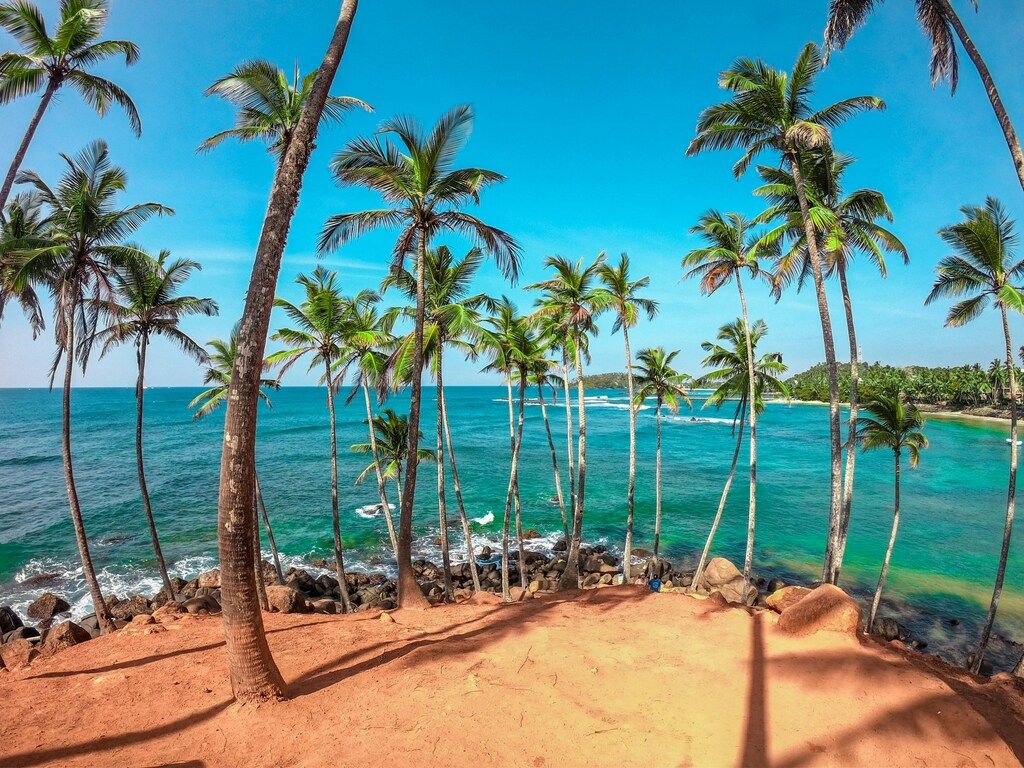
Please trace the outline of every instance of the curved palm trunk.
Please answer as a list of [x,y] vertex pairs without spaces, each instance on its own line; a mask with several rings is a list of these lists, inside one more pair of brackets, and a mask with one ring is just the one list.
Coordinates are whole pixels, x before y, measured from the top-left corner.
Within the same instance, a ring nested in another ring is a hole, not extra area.
[[971,667],[972,673],[979,673],[992,630],[1004,580],[1015,510],[1015,490],[1019,451],[1017,444],[1018,432],[1017,409],[1017,389],[1015,369],[1013,358],[1011,337],[1005,305],[1000,305],[1004,335],[1010,390],[1010,408],[1011,420],[1010,443],[1010,465],[1008,485],[1007,506],[1002,543],[995,584],[988,614]]
[[71,443],[71,387],[73,371],[75,342],[74,331],[75,308],[72,304],[67,323],[67,339],[64,351],[66,357],[63,390],[62,415],[62,454],[65,479],[75,536],[84,575],[93,603],[98,623],[102,633],[112,632],[115,628],[99,584],[91,558],[90,552],[74,476]]
[[262,564],[262,557],[258,525],[253,525],[253,543],[254,565],[254,575],[259,603],[262,611],[269,611],[269,606],[263,577]]
[[631,578],[631,573],[635,511],[634,513],[636,473],[636,408],[633,401],[634,393],[634,383],[632,367],[632,358],[627,324],[623,323],[622,327],[626,360],[626,370],[629,416],[629,469],[627,493],[627,511],[626,532],[623,556],[623,580],[628,583]]
[[888,573],[892,554],[898,531],[900,512],[900,491],[901,457],[900,450],[895,450],[894,455],[894,513],[891,531],[879,578],[870,609],[867,630],[868,634],[873,632],[878,609]]
[[[525,401],[526,376],[523,374],[520,385],[520,399],[518,421],[518,436],[514,431],[512,435],[510,480],[507,493],[503,519],[502,559],[501,578],[503,599],[508,603],[511,599],[509,584],[509,536],[513,501],[517,487],[518,469],[522,439],[523,416]],[[521,547],[521,527],[520,529],[520,570],[524,570],[524,560]]]
[[275,537],[273,532],[264,498],[261,489],[261,485],[257,474],[254,473],[254,477],[257,500],[257,504],[263,520],[275,567],[279,584],[284,584],[285,580],[283,570],[281,564]]
[[995,114],[1002,130],[1022,189],[1024,189],[1024,152],[986,63],[948,0],[939,0],[947,17],[954,28],[963,46],[977,69]]
[[59,86],[57,82],[50,79],[13,159],[0,191],[0,218],[2,218],[2,212],[12,189],[17,173],[23,162],[28,149],[43,115]]
[[838,546],[833,565],[833,583],[837,583],[841,570],[845,552],[852,510],[856,456],[859,385],[859,354],[852,305],[844,262],[842,258],[836,260],[836,265],[844,303],[850,349],[850,368],[851,372],[848,432],[846,447],[846,461],[842,500],[842,515],[840,523]]
[[339,584],[340,599],[345,613],[351,612],[352,608],[347,587],[347,578],[344,565],[343,547],[340,524],[340,516],[338,492],[338,469],[336,423],[336,411],[334,395],[334,384],[332,379],[330,365],[325,358],[325,379],[327,383],[327,399],[330,423],[331,479],[331,498],[332,520],[336,574]]
[[439,343],[437,353],[438,357],[436,377],[437,391],[436,397],[437,465],[437,485],[442,563],[444,592],[445,601],[454,601],[447,518],[444,446],[444,423],[442,403],[440,394],[443,388],[443,364],[441,347]]
[[[567,465],[569,480],[569,507],[570,511],[575,509],[576,491],[576,480],[573,443],[572,439],[573,427],[573,419],[571,401],[571,393],[569,381],[570,375],[570,369],[568,352],[563,346],[563,391],[565,404],[566,422]],[[566,535],[567,545],[570,539],[571,530]]]
[[238,334],[238,348],[231,379],[222,452],[218,506],[218,546],[220,558],[223,619],[232,690],[236,699],[243,702],[283,698],[285,684],[267,645],[254,577],[251,528],[255,525],[255,441],[259,392],[269,321],[285,243],[328,92],[343,55],[359,0],[343,0],[333,34],[297,125],[277,167],[254,263]]
[[136,449],[137,471],[144,510],[159,571],[167,594],[171,600],[175,600],[175,593],[168,575],[166,563],[160,545],[145,475],[143,452],[144,385],[144,381],[148,336],[144,334],[140,337],[137,355],[138,371],[136,387]]
[[660,553],[661,513],[662,506],[661,499],[662,432],[661,419],[662,401],[659,396],[656,409],[656,446],[655,487],[655,523],[653,553],[655,562],[659,560]]
[[582,360],[579,341],[577,339],[574,356],[577,379],[578,417],[578,463],[577,467],[578,473],[576,496],[573,507],[573,523],[572,534],[567,554],[567,564],[559,583],[559,588],[579,588],[579,564],[585,496],[586,464],[586,422],[585,393],[583,379]]
[[447,446],[458,509],[467,549],[467,558],[474,590],[478,592],[481,591],[481,587],[470,523],[465,508],[458,471],[456,456],[453,446],[450,425],[448,420],[446,402],[446,395],[443,388],[439,387],[438,393],[443,419]]
[[729,471],[712,525],[691,583],[691,588],[695,590],[704,571],[711,548],[721,520],[728,497],[735,475],[743,436],[745,416],[745,411],[741,411],[737,431],[737,439]]
[[[516,472],[515,485],[515,518],[517,549],[520,581],[523,588],[527,586],[526,580],[525,557],[521,509],[521,497],[518,482],[518,472]],[[511,377],[508,381],[510,428],[510,439],[514,445],[517,438],[513,429],[512,394]],[[523,413],[522,390],[521,384],[521,401],[519,407],[519,430],[521,439]]]
[[819,253],[813,224],[810,218],[805,188],[797,152],[789,151],[786,155],[792,172],[802,218],[815,287],[819,314],[822,330],[829,391],[830,461],[830,504],[827,540],[823,562],[822,581],[832,584],[834,577],[833,563],[837,550],[842,508],[842,456],[838,376],[833,334],[823,275],[821,258]]
[[756,523],[757,446],[756,437],[757,408],[756,391],[756,379],[754,369],[753,347],[750,324],[745,296],[742,285],[740,273],[737,269],[736,279],[745,330],[745,342],[747,361],[748,391],[747,396],[750,405],[749,432],[750,436],[749,447],[749,475],[747,539],[744,562],[744,596],[751,582]]
[[[393,551],[397,554],[398,544],[391,508],[387,497],[386,482],[380,462],[375,431],[373,423],[373,414],[368,386],[365,377],[363,377],[362,386],[366,411],[370,445],[374,463],[380,501]],[[401,490],[398,495],[401,497]]]
[[565,502],[563,495],[561,481],[556,452],[547,412],[546,403],[543,393],[543,386],[538,383],[538,397],[551,455],[556,495],[563,523],[563,531],[567,541],[569,536],[568,521]]

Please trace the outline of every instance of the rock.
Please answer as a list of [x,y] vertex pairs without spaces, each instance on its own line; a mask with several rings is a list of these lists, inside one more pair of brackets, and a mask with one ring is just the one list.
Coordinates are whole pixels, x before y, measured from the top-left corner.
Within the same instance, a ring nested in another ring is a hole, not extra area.
[[528,587],[530,593],[534,594],[539,591],[543,588],[541,581],[535,579],[531,581]]
[[7,606],[0,606],[0,634],[4,634],[23,626],[23,622],[17,614],[12,609]]
[[19,639],[30,640],[37,640],[40,636],[39,630],[33,627],[28,627],[22,626],[2,635],[2,643],[8,643]]
[[858,633],[861,617],[861,610],[857,603],[842,590],[832,584],[823,584],[780,613],[778,625],[781,630],[792,635],[805,635],[823,631],[833,631],[854,635]]
[[100,633],[99,622],[94,612],[83,617],[78,623],[81,626],[88,631],[95,639]]
[[152,615],[144,613],[134,615],[130,623],[133,625],[143,625],[154,624],[156,622]]
[[136,616],[150,613],[151,609],[150,601],[145,597],[136,593],[129,598],[118,602],[110,607],[111,616],[116,619],[131,620]]
[[480,550],[478,557],[484,559],[490,559],[493,555],[493,551],[490,546],[484,545]]
[[757,588],[751,583],[744,591],[742,578],[712,589],[713,592],[721,594],[728,603],[740,604],[751,606],[756,602],[758,595]]
[[186,600],[182,605],[185,611],[192,615],[211,614],[219,613],[221,610],[220,604],[214,599],[208,595],[202,595]]
[[175,593],[175,595],[168,595],[165,587],[160,589],[154,597],[153,601],[161,604],[174,599],[176,595],[180,595],[187,585],[187,582],[179,577],[171,577],[170,581]]
[[197,585],[199,588],[214,589],[221,588],[220,570],[215,568],[200,574],[197,580]]
[[54,626],[46,633],[41,646],[41,653],[49,655],[81,643],[89,641],[92,637],[88,630],[73,622],[67,621]]
[[31,604],[27,610],[27,615],[31,618],[37,621],[47,621],[52,619],[59,614],[70,610],[70,606],[66,601],[50,592],[46,592]]
[[169,601],[164,604],[155,610],[152,615],[153,619],[162,623],[174,620],[181,614],[186,612],[181,603],[174,601]]
[[[784,586],[771,592],[765,600],[765,604],[770,608],[780,613],[786,609],[800,601],[804,597],[811,593],[811,589],[800,586]],[[770,587],[773,582],[769,582]]]
[[24,580],[19,583],[20,586],[26,588],[38,588],[53,585],[61,579],[61,574],[57,572],[53,572],[35,575]]
[[9,669],[16,669],[28,666],[37,654],[37,652],[34,644],[28,640],[24,639],[20,639],[0,645],[0,663],[5,667]]
[[563,536],[556,541],[552,547],[552,552],[566,552],[568,549],[568,545],[566,540]]
[[338,613],[337,604],[332,599],[322,599],[313,601],[312,604],[313,611],[317,613],[330,614],[334,614]]
[[534,528],[528,528],[523,530],[522,534],[522,538],[525,540],[537,539],[542,538],[542,534]]
[[707,564],[701,579],[699,586],[709,590],[728,584],[738,579],[742,581],[742,574],[736,566],[724,557],[714,557]]
[[786,586],[786,584],[782,579],[776,578],[771,578],[767,584],[766,591],[769,595],[780,590]]
[[379,620],[383,623],[395,623],[394,618],[390,614],[386,612],[382,612],[379,617]]
[[305,602],[295,589],[287,585],[271,585],[266,588],[267,598],[271,612],[290,613],[300,613],[305,611]]
[[907,630],[894,619],[890,617],[876,617],[872,631],[875,634],[881,637],[887,641],[897,640],[902,641],[906,641],[908,637]]
[[668,575],[672,573],[672,564],[663,558],[652,558],[645,564],[643,572],[645,577],[648,581],[655,579],[659,579],[664,580]]
[[528,589],[525,589],[520,586],[510,587],[509,593],[512,602],[520,602],[532,596]]

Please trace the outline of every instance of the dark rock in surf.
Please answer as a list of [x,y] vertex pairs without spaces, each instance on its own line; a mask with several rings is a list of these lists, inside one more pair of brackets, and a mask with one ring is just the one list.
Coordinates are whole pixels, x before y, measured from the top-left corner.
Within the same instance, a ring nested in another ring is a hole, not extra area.
[[14,610],[7,606],[0,606],[0,634],[9,632],[23,626],[23,622]]
[[56,616],[70,610],[70,606],[68,602],[53,593],[46,592],[31,604],[27,610],[27,615],[31,618],[38,622],[43,622],[52,620]]

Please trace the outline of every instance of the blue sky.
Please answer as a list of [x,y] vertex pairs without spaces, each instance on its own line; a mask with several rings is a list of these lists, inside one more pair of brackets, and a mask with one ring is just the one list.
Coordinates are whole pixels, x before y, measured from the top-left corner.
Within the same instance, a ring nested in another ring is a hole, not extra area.
[[[700,344],[739,312],[734,290],[702,298],[694,281],[681,281],[680,257],[697,243],[686,231],[707,207],[757,214],[753,173],[738,182],[731,176],[732,152],[684,157],[700,109],[722,99],[716,74],[741,54],[788,69],[803,43],[821,38],[826,0],[742,1],[725,6],[650,0],[623,17],[621,4],[576,0],[558,2],[366,0],[362,3],[333,92],[363,98],[377,109],[322,131],[307,176],[282,267],[280,293],[296,299],[293,277],[316,266],[315,239],[327,215],[378,205],[372,193],[335,186],[326,167],[331,156],[349,137],[370,132],[387,116],[406,112],[429,124],[453,104],[471,103],[477,114],[475,129],[459,162],[501,171],[509,180],[487,192],[477,214],[514,234],[524,249],[521,286],[543,277],[543,259],[552,253],[574,258],[630,252],[636,273],[652,276],[651,295],[662,303],[660,317],[637,328],[632,344],[679,348],[682,369],[699,370]],[[199,341],[226,335],[240,312],[272,175],[272,160],[260,145],[227,144],[207,155],[194,154],[201,139],[231,124],[229,105],[202,95],[203,88],[245,58],[267,58],[290,70],[297,59],[303,71],[317,65],[332,28],[338,3],[325,0],[300,4],[246,0],[166,2],[114,0],[108,36],[134,39],[142,52],[134,68],[112,63],[103,70],[133,95],[144,122],[143,137],[135,140],[120,112],[100,120],[71,91],[60,94],[45,117],[24,165],[51,179],[59,172],[58,152],[73,152],[102,136],[131,178],[125,202],[156,200],[175,208],[176,216],[147,224],[137,237],[144,246],[200,260],[205,268],[191,283],[190,292],[218,299],[221,316],[189,320],[184,328]],[[858,94],[877,94],[889,104],[886,112],[858,117],[833,136],[837,147],[858,157],[847,183],[882,189],[895,212],[894,228],[910,249],[911,265],[892,264],[888,281],[858,263],[851,278],[862,354],[867,360],[938,365],[991,360],[1003,345],[995,311],[963,330],[942,329],[944,306],[923,307],[935,264],[944,252],[935,230],[957,219],[959,206],[996,194],[1024,227],[1024,202],[1004,142],[975,71],[964,55],[957,96],[928,84],[928,47],[907,2],[884,5],[820,78],[818,103]],[[1010,113],[1024,129],[1024,69],[1020,62],[1024,9],[1017,0],[989,0],[976,15],[965,0],[953,0],[992,69]],[[768,347],[782,352],[794,372],[822,359],[821,336],[812,291],[788,294],[776,305],[762,286],[750,289],[752,314],[769,322]],[[24,318],[12,307],[0,329],[0,386],[44,386],[53,348],[49,335],[33,343]],[[345,291],[377,286],[387,267],[393,236],[382,232],[359,240],[323,262],[340,273]],[[199,368],[159,340],[150,354],[149,380],[152,385],[196,385],[202,376]],[[94,362],[79,384],[123,387],[134,381],[134,354],[127,348]],[[33,96],[2,108],[0,156],[7,163],[37,102]],[[622,368],[622,342],[606,322],[593,348],[595,372]],[[480,275],[479,290],[512,296],[526,310],[533,299],[489,265]],[[473,365],[452,359],[447,381],[456,384],[493,382]],[[831,293],[839,349],[846,349],[840,303]],[[41,8],[52,20],[57,2],[43,0]],[[289,383],[313,383],[296,368]],[[1024,343],[1024,322],[1013,326]]]

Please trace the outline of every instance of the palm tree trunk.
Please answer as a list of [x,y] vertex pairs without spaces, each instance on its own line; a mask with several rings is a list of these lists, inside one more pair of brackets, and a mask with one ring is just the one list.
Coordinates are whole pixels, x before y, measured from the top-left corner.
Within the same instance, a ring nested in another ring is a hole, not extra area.
[[0,220],[2,220],[2,212],[12,189],[17,173],[23,162],[28,149],[43,115],[59,85],[56,81],[51,78],[48,83],[35,112],[28,126],[6,176],[3,185],[0,189]]
[[443,418],[447,446],[458,509],[467,549],[467,558],[474,590],[480,592],[481,588],[471,528],[464,504],[455,451],[453,447],[450,425],[448,419],[446,401],[446,394],[443,388],[439,386],[438,395]]
[[742,442],[745,417],[745,411],[742,406],[736,431],[737,439],[729,472],[711,528],[691,583],[692,590],[696,588],[703,574],[712,545],[720,523],[735,474]]
[[963,46],[977,69],[1005,138],[1022,189],[1024,189],[1024,152],[989,70],[979,51],[950,3],[946,0],[940,0],[946,15],[956,32]]
[[442,351],[443,343],[439,343],[437,351],[436,393],[437,469],[437,486],[442,563],[444,594],[446,601],[454,601],[447,520],[446,489],[444,466],[444,417],[442,405],[441,394],[443,387],[443,364]]
[[[525,394],[525,373],[520,386],[520,405],[518,439],[515,432],[512,433],[510,479],[506,499],[503,520],[502,559],[501,578],[503,599],[507,602],[511,601],[509,578],[509,536],[513,502],[518,478],[518,467],[522,438],[523,413]],[[520,569],[523,570],[523,563],[521,559]]]
[[843,258],[837,258],[836,263],[844,304],[850,349],[850,369],[851,373],[848,430],[846,449],[846,462],[842,501],[842,516],[840,522],[838,549],[833,563],[833,583],[837,583],[843,562],[852,512],[856,455],[857,451],[857,431],[859,380],[859,353],[851,299],[847,281],[845,264]]
[[[576,489],[576,481],[573,443],[572,439],[573,427],[573,419],[571,403],[569,354],[563,345],[563,391],[565,403],[566,421],[567,463],[569,482],[569,507],[570,511],[575,509]],[[571,531],[566,536],[567,545],[570,539]]]
[[136,449],[137,471],[144,510],[158,567],[166,592],[171,600],[175,600],[175,593],[168,575],[166,563],[160,546],[145,475],[143,452],[144,383],[145,368],[148,343],[148,336],[144,333],[139,339],[139,345],[137,354],[138,372],[136,387]]
[[655,524],[653,549],[655,563],[659,560],[660,549],[661,515],[661,462],[662,453],[661,449],[662,439],[661,414],[662,402],[659,396],[656,409],[656,455],[655,478]]
[[[515,518],[517,538],[520,584],[521,588],[526,589],[528,585],[522,521],[522,512],[520,492],[518,481],[518,465],[516,471],[516,514]],[[521,448],[523,437],[523,430],[525,411],[525,396],[527,381],[527,376],[525,370],[521,374],[519,389],[518,425],[517,442]]]
[[[793,149],[786,154],[794,179],[794,183],[799,203],[812,270],[822,331],[829,392],[830,458],[830,502],[828,531],[823,564],[822,581],[831,584],[834,577],[833,561],[837,552],[839,531],[842,508],[842,457],[838,376],[834,341],[821,261],[813,224],[810,218],[806,192],[800,166],[799,154]],[[751,402],[751,413],[754,406]]]
[[744,597],[751,583],[756,523],[757,458],[756,426],[757,418],[757,390],[754,366],[754,355],[750,324],[745,296],[742,285],[740,271],[736,270],[736,279],[745,329],[745,342],[747,361],[748,391],[747,396],[750,407],[749,430],[749,477],[747,538],[744,561]]
[[414,332],[414,352],[410,399],[408,443],[404,487],[401,497],[398,544],[398,604],[400,608],[429,608],[429,603],[419,586],[412,569],[412,519],[417,478],[424,351],[425,295],[425,265],[427,245],[427,231],[422,226],[419,230],[416,264],[416,312]]
[[331,475],[331,504],[335,562],[341,602],[345,613],[350,613],[352,608],[347,587],[347,578],[344,565],[343,547],[340,524],[340,515],[338,491],[338,468],[336,422],[336,411],[334,395],[334,385],[330,364],[325,357],[325,380],[327,384],[327,400],[329,415],[330,427]]
[[543,385],[538,382],[538,396],[550,451],[551,455],[556,495],[563,523],[563,531],[567,541],[569,536],[568,521],[565,502],[563,495],[560,474],[557,459],[557,455],[554,443],[543,392]]
[[900,485],[901,463],[900,450],[895,450],[894,455],[894,516],[890,536],[881,569],[879,578],[870,609],[867,630],[868,634],[873,632],[878,609],[888,573],[892,554],[898,531],[900,512]]
[[575,366],[577,378],[578,418],[578,462],[577,466],[578,476],[575,500],[573,506],[573,523],[572,534],[567,553],[567,564],[559,583],[559,588],[579,588],[579,562],[582,533],[585,493],[586,467],[586,425],[585,392],[583,380],[582,360],[579,339],[574,345]]
[[[521,500],[517,475],[514,490],[514,502],[517,548],[518,558],[521,564],[525,562],[525,557],[523,547],[521,515]],[[507,378],[508,407],[510,439],[510,450],[514,447],[516,439],[514,422],[515,418],[513,407],[513,392],[511,380],[511,372]],[[520,580],[524,578],[521,571]]]
[[257,504],[263,520],[272,554],[279,584],[284,584],[285,580],[283,571],[280,560],[279,554],[264,498],[262,492],[258,474],[254,473]]
[[380,464],[375,431],[373,423],[373,414],[368,385],[364,376],[362,383],[369,435],[369,443],[371,448],[377,480],[380,501],[392,547],[397,557],[398,545],[391,508],[387,498],[386,481]]
[[267,645],[254,578],[251,528],[255,523],[255,442],[259,392],[269,321],[286,240],[328,92],[343,55],[359,0],[343,0],[334,32],[297,125],[277,167],[238,331],[238,350],[233,369],[225,425],[218,499],[218,544],[221,572],[222,607],[231,684],[234,697],[243,703],[284,697],[284,682]]
[[262,611],[269,611],[269,604],[266,593],[265,585],[263,577],[262,558],[258,525],[253,525],[253,543],[254,565],[254,575],[259,603]]
[[635,513],[634,509],[635,499],[636,469],[636,408],[633,401],[634,395],[634,383],[632,367],[632,358],[627,324],[623,322],[622,329],[625,349],[627,389],[629,413],[629,470],[627,492],[627,511],[626,532],[623,556],[623,581],[627,583],[631,580],[631,572]]
[[71,386],[73,373],[75,344],[74,335],[75,307],[73,302],[67,320],[67,338],[63,352],[66,356],[62,408],[62,454],[65,479],[70,509],[77,545],[85,579],[92,599],[98,623],[102,633],[112,632],[115,628],[99,584],[91,558],[88,542],[74,476],[71,443]]
[[1017,443],[1018,434],[1017,411],[1017,392],[1016,375],[1012,351],[1012,345],[1006,306],[1000,303],[1010,389],[1010,409],[1011,419],[1010,442],[1010,465],[1008,485],[1007,506],[1002,543],[995,584],[988,614],[971,667],[972,673],[979,673],[992,630],[1004,580],[1015,510],[1015,490],[1019,451]]

